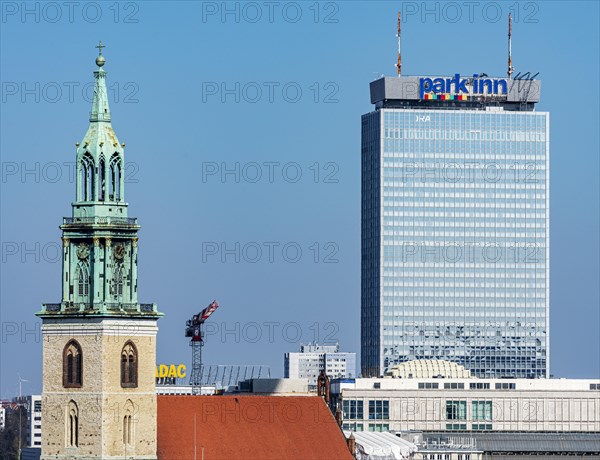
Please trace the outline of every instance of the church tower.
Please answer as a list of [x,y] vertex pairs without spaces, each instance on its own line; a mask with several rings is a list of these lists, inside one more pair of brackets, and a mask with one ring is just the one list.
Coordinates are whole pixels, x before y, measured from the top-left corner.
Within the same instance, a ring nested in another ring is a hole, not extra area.
[[100,42],[96,59],[95,86],[89,127],[81,143],[76,144],[76,197],[72,205],[72,217],[65,217],[61,226],[63,246],[62,271],[62,302],[58,304],[44,304],[38,315],[42,320],[43,355],[42,442],[42,459],[156,459],[157,408],[155,386],[157,320],[162,316],[155,304],[138,303],[138,232],[140,228],[136,218],[129,217],[124,188],[125,181],[124,144],[120,144],[112,127],[106,85],[105,60]]

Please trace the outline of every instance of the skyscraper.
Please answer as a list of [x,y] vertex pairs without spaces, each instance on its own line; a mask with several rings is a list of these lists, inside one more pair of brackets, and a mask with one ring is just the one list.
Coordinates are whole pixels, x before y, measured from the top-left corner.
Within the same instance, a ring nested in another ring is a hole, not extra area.
[[161,315],[154,304],[141,304],[138,300],[138,224],[136,218],[129,217],[124,191],[124,144],[120,144],[112,127],[106,85],[105,60],[100,43],[96,65],[94,94],[88,129],[76,152],[76,197],[72,205],[72,217],[64,217],[62,226],[63,258],[61,279],[62,303],[45,304],[37,315],[42,318],[43,353],[42,434],[42,459],[61,458],[110,459],[117,458],[157,459],[157,432],[155,378],[157,321]]
[[371,101],[376,109],[362,117],[362,205],[361,354],[363,376],[377,376],[396,363],[417,359],[441,359],[457,362],[479,377],[547,377],[549,366],[549,113],[534,111],[540,99],[541,81],[517,76],[510,78],[494,78],[477,74],[464,78],[457,74],[451,77],[403,77],[378,79],[370,84]]

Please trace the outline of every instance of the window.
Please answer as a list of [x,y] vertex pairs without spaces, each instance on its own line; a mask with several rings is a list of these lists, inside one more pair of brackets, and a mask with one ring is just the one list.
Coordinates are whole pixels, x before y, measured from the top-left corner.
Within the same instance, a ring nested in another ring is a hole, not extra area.
[[129,445],[133,444],[132,443],[132,416],[130,415],[125,415],[123,421],[123,443]]
[[600,384],[593,383],[591,384],[590,385],[590,390],[600,390]]
[[41,412],[42,408],[42,404],[41,401],[37,400],[35,401],[34,402],[34,412]]
[[90,154],[86,152],[82,158],[80,165],[81,194],[82,201],[93,201],[94,185],[94,163],[92,158]]
[[78,447],[78,407],[74,401],[70,401],[67,407],[66,422],[66,447]]
[[364,418],[363,413],[363,400],[343,400],[343,414],[344,420],[354,420],[359,419],[359,420]]
[[120,262],[116,267],[113,280],[113,293],[115,297],[121,297],[123,294],[123,266]]
[[495,389],[516,389],[516,385],[515,383],[497,382],[495,385]]
[[124,388],[137,388],[137,350],[132,341],[128,341],[123,348],[121,354],[121,386]]
[[109,201],[120,201],[121,197],[121,160],[116,152],[112,157],[110,163],[110,176]]
[[444,383],[444,389],[464,389],[464,383],[450,382],[446,382],[448,383]]
[[458,454],[458,460],[471,460],[471,455],[469,454]]
[[101,157],[99,164],[98,173],[98,183],[99,201],[105,201],[106,181],[106,174],[104,157]]
[[63,354],[63,386],[66,388],[78,388],[82,386],[82,353],[81,348],[77,341],[71,340],[65,346]]
[[389,401],[385,400],[369,400],[369,419],[380,419],[389,420]]
[[477,431],[491,431],[492,429],[492,424],[472,424],[472,430]]
[[466,420],[466,401],[446,401],[446,420]]
[[369,431],[372,432],[378,432],[389,431],[389,424],[383,424],[375,423],[377,424],[370,423],[368,427]]
[[450,423],[448,424],[446,424],[446,429],[449,430],[466,430],[467,425],[466,424]]
[[89,273],[88,266],[87,262],[80,261],[77,266],[78,295],[80,296],[87,297],[89,294]]
[[472,401],[472,420],[492,420],[492,401]]
[[131,400],[127,400],[125,404],[125,414],[123,418],[123,443],[127,445],[133,445],[134,435],[134,431],[132,415],[134,411],[134,406]]
[[355,431],[364,431],[364,427],[362,423],[344,423],[342,427],[344,429],[342,430]]
[[490,389],[490,385],[489,382],[479,382],[475,383],[470,383],[470,389]]
[[439,388],[439,384],[436,382],[421,382],[418,384],[418,388],[421,389],[437,389]]

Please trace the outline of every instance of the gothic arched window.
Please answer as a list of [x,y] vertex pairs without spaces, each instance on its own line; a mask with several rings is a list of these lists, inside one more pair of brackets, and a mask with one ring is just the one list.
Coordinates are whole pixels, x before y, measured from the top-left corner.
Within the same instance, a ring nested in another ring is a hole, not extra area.
[[127,445],[133,445],[134,439],[133,419],[132,415],[134,411],[134,407],[131,400],[127,400],[125,407],[125,414],[123,420],[123,443]]
[[82,201],[92,201],[94,196],[94,163],[93,159],[89,153],[87,153],[82,157],[81,164],[81,183]]
[[65,346],[63,354],[63,386],[66,388],[78,388],[82,386],[83,360],[81,347],[77,341],[71,340]]
[[115,269],[113,281],[113,292],[114,296],[118,298],[123,295],[123,263],[117,263]]
[[99,163],[98,176],[98,185],[99,201],[104,201],[105,199],[106,175],[105,162],[102,156]]
[[89,284],[90,278],[89,274],[88,265],[86,262],[80,261],[77,266],[77,278],[78,287],[77,292],[79,296],[87,297],[89,294]]
[[71,400],[68,404],[65,423],[66,427],[66,434],[65,441],[66,447],[78,447],[79,424],[78,423],[78,408],[75,402]]
[[121,354],[121,386],[124,388],[137,388],[137,373],[138,359],[137,350],[132,341],[128,341],[123,348]]
[[118,154],[116,152],[112,157],[110,163],[110,184],[109,199],[112,201],[120,201],[121,197],[121,183],[122,169],[121,160]]

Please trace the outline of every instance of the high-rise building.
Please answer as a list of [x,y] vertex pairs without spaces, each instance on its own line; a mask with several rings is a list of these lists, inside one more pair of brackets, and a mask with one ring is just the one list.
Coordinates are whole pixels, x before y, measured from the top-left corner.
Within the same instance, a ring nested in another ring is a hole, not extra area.
[[307,345],[302,344],[299,352],[284,353],[284,377],[295,379],[308,379],[309,388],[316,389],[318,376],[322,370],[331,378],[335,378],[356,377],[356,354],[349,352],[340,352],[338,344],[334,345],[321,345],[308,343]]
[[157,459],[157,428],[155,380],[157,319],[161,316],[155,304],[138,303],[138,220],[128,216],[124,192],[125,177],[124,145],[119,142],[112,127],[106,85],[105,59],[99,44],[100,55],[96,58],[95,85],[89,128],[76,150],[76,196],[72,206],[72,216],[64,218],[62,226],[62,303],[45,304],[37,315],[42,318],[43,354],[42,433],[42,459],[67,458],[105,459],[130,458]]
[[478,377],[548,377],[549,355],[549,113],[534,110],[540,99],[541,81],[528,78],[491,78],[484,74],[464,78],[457,74],[451,77],[399,77],[378,79],[370,84],[371,101],[375,110],[362,116],[362,208],[361,365],[363,376],[380,376],[392,365],[416,359],[441,359],[459,363]]
[[27,396],[21,396],[16,398],[15,401],[20,405],[25,408],[27,414],[26,435],[26,444],[22,447],[41,448],[42,418],[42,399],[41,395],[29,395]]

